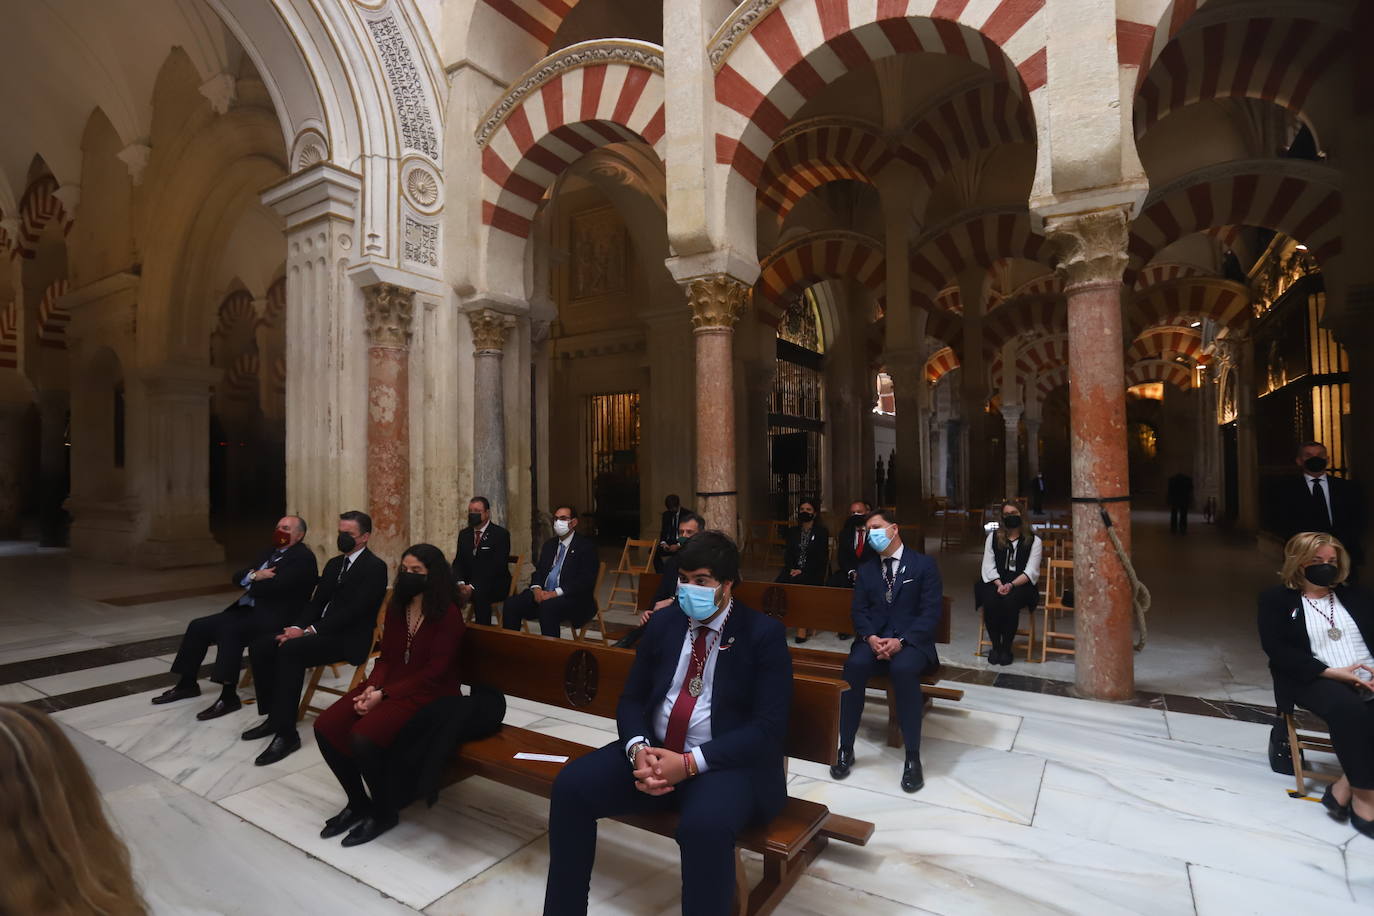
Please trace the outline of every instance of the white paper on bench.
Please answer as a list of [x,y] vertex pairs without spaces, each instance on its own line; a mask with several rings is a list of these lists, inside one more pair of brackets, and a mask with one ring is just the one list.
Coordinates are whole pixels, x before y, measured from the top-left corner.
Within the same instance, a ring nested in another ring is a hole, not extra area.
[[568,756],[542,754],[521,752],[514,755],[514,759],[530,760],[537,761],[559,763],[564,763],[570,760]]

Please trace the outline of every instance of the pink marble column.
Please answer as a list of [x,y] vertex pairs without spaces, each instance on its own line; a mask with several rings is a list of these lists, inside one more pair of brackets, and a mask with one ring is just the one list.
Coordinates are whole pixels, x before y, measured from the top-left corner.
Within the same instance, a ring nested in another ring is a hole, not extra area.
[[372,517],[374,527],[370,548],[395,570],[402,550],[409,546],[410,464],[408,406],[408,353],[414,304],[414,291],[386,283],[381,283],[363,288],[366,316],[368,344],[367,510]]
[[[1046,232],[1059,253],[1068,307],[1071,424],[1070,435],[1072,495],[1076,497],[1129,497],[1121,301],[1128,232],[1125,210],[1115,207],[1047,220]],[[1122,700],[1133,697],[1132,594],[1125,570],[1114,549],[1095,503],[1073,503],[1076,656],[1075,683],[1077,694],[1095,699]],[[1119,537],[1128,552],[1130,545],[1130,503],[1119,501],[1105,504]]]
[[733,537],[737,535],[737,479],[736,472],[733,349],[734,328],[747,309],[750,289],[746,284],[725,273],[690,279],[688,283],[688,297],[696,344],[696,398],[697,512],[702,515],[708,528],[723,530]]

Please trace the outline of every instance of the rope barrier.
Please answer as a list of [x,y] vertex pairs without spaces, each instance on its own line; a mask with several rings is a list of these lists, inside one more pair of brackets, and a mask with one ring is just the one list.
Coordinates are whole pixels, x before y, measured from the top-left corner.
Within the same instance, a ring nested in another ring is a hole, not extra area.
[[1148,634],[1146,614],[1152,604],[1152,597],[1147,587],[1139,580],[1134,567],[1120,540],[1106,507],[1106,503],[1126,501],[1129,497],[1112,497],[1108,498],[1073,498],[1075,502],[1096,502],[1105,528],[1131,584],[1133,610],[1140,634],[1133,645],[1135,651],[1141,651],[1146,643]]

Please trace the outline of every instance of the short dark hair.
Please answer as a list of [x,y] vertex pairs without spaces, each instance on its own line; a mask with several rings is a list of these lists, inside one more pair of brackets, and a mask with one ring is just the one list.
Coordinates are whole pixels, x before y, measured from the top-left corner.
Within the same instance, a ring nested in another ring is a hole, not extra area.
[[857,499],[851,500],[851,505],[857,503],[861,505],[865,508],[865,512],[872,511],[872,504],[864,498]]
[[807,505],[811,506],[813,510],[819,509],[819,503],[815,499],[808,497],[804,497],[798,500],[797,506],[799,511],[802,505]]
[[1303,451],[1309,448],[1320,448],[1325,450],[1326,446],[1321,442],[1313,440],[1301,443],[1298,447],[1296,452],[1296,456],[1301,457]]
[[728,581],[734,583],[739,582],[739,550],[734,541],[723,531],[709,530],[701,532],[689,540],[677,555],[678,570],[689,571],[705,568],[709,569],[713,578],[720,582]]
[[476,502],[477,503],[481,503],[484,511],[490,511],[490,501],[485,496],[474,496],[469,500],[469,504]]
[[358,510],[350,510],[340,514],[339,521],[352,521],[358,524],[360,532],[364,534],[370,533],[373,529],[373,525],[372,520],[368,514]]
[[676,494],[668,494],[665,498],[665,505],[673,506],[674,505],[680,505],[680,497]]
[[569,514],[575,518],[577,518],[578,514],[575,506],[568,504],[560,504],[553,507],[552,515],[556,515],[560,510],[564,509],[568,510]]
[[899,524],[896,514],[895,509],[885,509],[880,507],[868,513],[865,517],[865,526],[870,519],[877,518],[881,518],[887,525]]
[[294,518],[299,526],[302,535],[306,534],[308,530],[308,527],[304,519],[298,515],[292,515],[288,517]]
[[705,528],[705,522],[701,516],[691,511],[686,511],[679,517],[678,526],[691,522],[695,522],[700,530]]

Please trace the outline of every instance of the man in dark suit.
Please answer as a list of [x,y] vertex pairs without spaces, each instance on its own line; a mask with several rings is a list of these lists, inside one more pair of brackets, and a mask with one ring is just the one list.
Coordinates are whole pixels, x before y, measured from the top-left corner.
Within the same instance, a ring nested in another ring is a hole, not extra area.
[[468,526],[459,533],[453,566],[455,583],[460,593],[472,606],[476,623],[491,625],[491,603],[504,601],[509,596],[512,578],[509,563],[511,552],[510,534],[506,529],[491,522],[490,504],[486,497],[478,496],[471,499],[468,505]]
[[[648,622],[654,613],[675,603],[678,580],[678,559],[675,553],[664,561],[660,578],[651,606],[640,613],[640,626],[635,628],[613,645],[618,648],[633,648],[644,633]],[[681,515],[675,542],[679,549],[703,529],[704,525],[700,517],[690,512],[685,512]]]
[[222,612],[190,621],[171,669],[181,677],[177,684],[151,701],[159,705],[199,695],[198,672],[211,644],[217,645],[217,656],[210,679],[221,685],[221,695],[212,706],[196,715],[202,722],[238,710],[241,704],[236,691],[243,650],[259,636],[276,632],[297,616],[318,580],[318,567],[314,553],[301,542],[306,532],[306,523],[298,516],[281,517],[273,534],[273,546],[264,552],[255,565],[235,572],[230,582],[247,590]]
[[1362,496],[1356,482],[1330,476],[1327,472],[1328,454],[1325,446],[1318,442],[1306,442],[1299,448],[1295,462],[1303,473],[1281,483],[1276,490],[1277,509],[1275,517],[1280,535],[1286,543],[1293,535],[1307,531],[1331,533],[1345,546],[1350,556],[1352,570],[1351,581],[1355,579],[1354,571],[1363,563],[1362,541],[1366,522],[1364,515]]
[[244,741],[272,737],[271,743],[254,761],[259,767],[275,763],[302,747],[295,724],[306,668],[343,661],[357,666],[367,661],[376,620],[387,587],[388,565],[367,548],[373,522],[367,514],[355,510],[340,514],[336,544],[340,553],[328,562],[312,597],[294,623],[278,633],[262,635],[249,646],[259,711],[267,716],[265,721],[241,734]]
[[875,554],[867,542],[865,520],[872,506],[865,500],[856,500],[850,504],[850,514],[841,528],[836,540],[836,569],[826,581],[826,586],[849,588],[853,587],[859,566],[864,562],[873,559]]
[[866,519],[867,537],[878,557],[860,567],[851,606],[856,635],[842,675],[851,687],[841,697],[840,745],[838,763],[830,769],[834,779],[846,779],[854,762],[854,742],[861,718],[869,679],[876,674],[887,673],[894,691],[906,753],[901,789],[914,793],[924,785],[920,756],[921,724],[923,701],[920,678],[925,671],[939,664],[934,638],[942,615],[942,582],[937,566],[931,558],[904,547],[895,515],[879,508]]
[[1031,513],[1040,514],[1044,512],[1044,504],[1047,493],[1047,485],[1043,473],[1038,472],[1030,483],[1031,497]]
[[570,621],[575,628],[581,626],[596,613],[595,587],[599,562],[595,542],[576,534],[577,514],[573,506],[559,506],[553,512],[554,537],[544,543],[530,587],[506,601],[503,608],[503,624],[506,629],[518,630],[522,619],[538,619],[542,636],[560,636],[562,621]]
[[733,601],[732,590],[739,577],[738,549],[724,533],[706,530],[679,551],[678,602],[653,616],[640,643],[617,710],[619,739],[564,766],[553,785],[549,821],[549,865],[544,914],[586,914],[599,818],[676,810],[682,874],[682,912],[691,916],[714,916],[730,912],[735,889],[735,838],[744,827],[776,817],[786,803],[785,741],[792,687],[792,667],[782,623]]
[[1188,474],[1180,472],[1170,477],[1167,483],[1167,500],[1171,511],[1170,522],[1171,533],[1187,534],[1188,514],[1192,502],[1194,487],[1193,480]]
[[679,496],[671,493],[665,499],[665,510],[662,514],[658,544],[653,561],[655,572],[664,573],[666,568],[666,561],[674,555],[680,548],[677,538],[681,520],[687,515],[692,515],[691,510],[682,507]]

